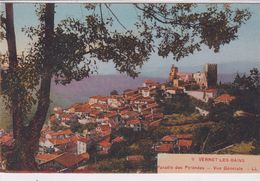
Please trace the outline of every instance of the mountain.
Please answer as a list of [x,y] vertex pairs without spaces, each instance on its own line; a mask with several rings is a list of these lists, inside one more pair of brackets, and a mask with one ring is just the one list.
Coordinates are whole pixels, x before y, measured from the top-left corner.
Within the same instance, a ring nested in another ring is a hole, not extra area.
[[95,75],[78,82],[75,81],[65,86],[57,85],[53,82],[51,92],[53,104],[63,106],[68,106],[75,102],[85,102],[90,96],[97,95],[109,95],[112,90],[116,90],[120,93],[127,89],[134,89],[141,86],[145,79],[152,79],[159,82],[163,82],[167,80],[163,78],[140,77],[134,79],[123,75]]

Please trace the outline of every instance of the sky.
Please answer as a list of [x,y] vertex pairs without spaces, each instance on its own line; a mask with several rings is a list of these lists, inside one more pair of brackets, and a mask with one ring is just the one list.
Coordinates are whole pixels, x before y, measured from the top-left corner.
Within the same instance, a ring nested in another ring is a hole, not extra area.
[[[252,62],[256,62],[260,64],[260,4],[231,4],[231,6],[241,8],[248,8],[252,15],[249,21],[240,28],[238,34],[238,39],[222,47],[219,53],[215,53],[207,48],[204,47],[202,51],[193,54],[182,59],[178,62],[174,61],[170,56],[164,59],[153,53],[148,62],[144,64],[141,71],[141,75],[149,76],[152,71],[155,76],[160,76],[161,69],[169,68],[173,64],[181,67],[185,67],[201,65],[205,63],[215,63],[222,64],[234,62],[234,66],[240,62],[248,62],[249,65]],[[15,4],[14,7],[15,27],[18,52],[24,51],[28,46],[29,40],[21,30],[23,27],[27,26],[36,25],[38,22],[35,12],[35,8],[34,4]],[[67,17],[74,17],[83,20],[87,12],[87,11],[82,4],[59,4],[56,6],[55,23]],[[130,4],[114,4],[110,7],[120,20],[128,29],[132,29],[138,13],[136,9]],[[115,74],[116,72],[112,63],[99,63],[99,74]],[[5,42],[0,42],[0,53],[6,52],[6,46]],[[123,29],[118,22],[115,27],[119,29]],[[103,13],[105,14],[109,14],[108,10]],[[3,5],[1,5],[1,11],[3,11]],[[203,5],[198,5],[202,7]]]

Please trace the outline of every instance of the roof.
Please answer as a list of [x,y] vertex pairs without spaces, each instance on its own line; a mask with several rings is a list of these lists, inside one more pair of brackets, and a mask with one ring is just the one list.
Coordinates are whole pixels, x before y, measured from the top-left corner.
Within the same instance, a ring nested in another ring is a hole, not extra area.
[[60,139],[52,138],[48,139],[49,141],[55,145],[58,145],[67,144],[71,142],[75,142],[79,139],[78,138],[77,136],[75,136],[68,138],[64,139]]
[[134,119],[132,120],[128,120],[127,123],[128,125],[133,124],[133,125],[140,124],[141,124],[140,120]]
[[67,168],[73,167],[74,166],[84,160],[88,160],[89,158],[90,157],[85,154],[86,155],[77,155],[70,153],[65,153],[54,159],[54,161],[55,161]]
[[194,135],[190,134],[178,134],[175,136],[179,139],[192,139],[192,136]]
[[69,129],[65,130],[61,130],[56,132],[50,133],[48,133],[52,136],[65,135],[72,135],[73,134],[71,130]]
[[61,155],[53,154],[37,154],[35,158],[38,160],[45,162],[47,162],[55,159],[56,158],[60,156]]
[[83,104],[77,105],[75,107],[75,112],[86,112],[87,113],[91,111],[91,107],[90,109],[91,106],[87,103]]
[[106,96],[102,96],[96,95],[98,96],[91,96],[90,99],[97,99],[103,101],[107,101],[108,97]]
[[171,142],[176,140],[177,139],[175,135],[166,135],[168,136],[164,136],[161,140],[161,141],[166,142]]
[[182,140],[182,139],[178,141],[177,146],[184,147],[191,147],[192,145],[192,140]]
[[228,103],[236,99],[236,97],[234,96],[232,96],[228,94],[223,94],[219,96],[215,99],[215,103],[216,102]]
[[100,146],[105,147],[106,147],[106,148],[111,146],[111,143],[107,140],[106,139],[100,142],[99,143]]
[[13,139],[12,135],[8,134],[6,134],[1,137],[0,138],[0,144],[7,144],[7,143],[12,141]]
[[112,143],[117,143],[126,141],[123,136],[119,137],[121,136],[118,136],[112,140]]
[[144,160],[144,156],[140,155],[129,155],[131,156],[127,156],[126,159],[129,161],[143,161]]
[[173,147],[173,144],[161,144],[157,146],[156,145],[155,150],[157,152],[168,153],[172,151]]
[[161,119],[154,121],[149,124],[149,126],[159,126],[161,122]]

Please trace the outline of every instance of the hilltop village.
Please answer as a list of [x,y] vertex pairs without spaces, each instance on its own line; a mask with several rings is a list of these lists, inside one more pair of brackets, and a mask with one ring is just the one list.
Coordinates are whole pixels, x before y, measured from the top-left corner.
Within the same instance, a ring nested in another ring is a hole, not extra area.
[[[182,111],[177,114],[166,112],[167,106],[163,108],[164,103],[170,101],[174,98],[180,99],[184,97],[191,98],[200,102],[205,103],[212,101],[216,104],[221,103],[228,104],[237,98],[225,93],[219,94],[216,88],[217,84],[217,64],[205,64],[202,72],[192,73],[187,73],[179,72],[178,68],[173,65],[171,67],[168,80],[164,83],[159,83],[152,80],[147,80],[139,87],[133,90],[125,90],[121,95],[116,91],[112,91],[110,96],[97,95],[90,97],[85,103],[76,103],[67,108],[55,107],[46,124],[42,130],[38,153],[35,157],[39,165],[39,169],[45,171],[65,172],[69,171],[78,172],[107,172],[124,170],[124,172],[150,171],[156,168],[157,153],[189,153],[193,144],[193,133],[191,129],[187,129],[187,127],[212,123],[204,118],[210,113],[197,105],[195,111],[189,114],[182,114]],[[12,146],[12,134],[2,130],[0,132],[0,141],[1,145]],[[1,154],[1,166],[4,170],[5,158]],[[184,117],[185,121],[178,121],[179,117]],[[175,123],[169,123],[169,119],[174,119]],[[188,109],[189,105],[183,109]]]

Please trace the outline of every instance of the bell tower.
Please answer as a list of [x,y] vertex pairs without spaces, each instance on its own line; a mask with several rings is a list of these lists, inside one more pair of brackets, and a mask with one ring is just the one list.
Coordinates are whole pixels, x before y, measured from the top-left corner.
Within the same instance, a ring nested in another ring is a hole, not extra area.
[[174,82],[172,81],[177,78],[178,68],[173,65],[175,64],[173,64],[170,70],[169,77],[170,78],[168,78],[170,82]]

